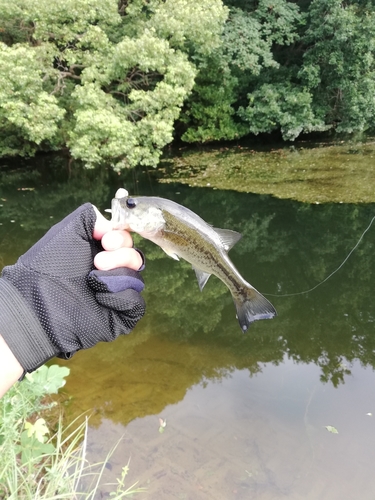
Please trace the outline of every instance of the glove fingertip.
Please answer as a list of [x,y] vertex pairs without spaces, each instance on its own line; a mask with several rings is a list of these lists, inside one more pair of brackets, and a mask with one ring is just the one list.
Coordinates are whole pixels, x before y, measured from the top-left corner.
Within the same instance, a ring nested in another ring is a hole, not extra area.
[[89,284],[94,291],[117,293],[128,289],[132,289],[139,293],[143,291],[144,287],[144,281],[139,273],[130,269],[124,268],[117,268],[112,270],[106,271],[94,270],[89,273],[88,280]]
[[145,302],[143,298],[136,290],[130,288],[116,293],[96,293],[96,299],[99,303],[107,308],[117,311],[122,312],[131,313],[135,312],[142,317],[145,311]]

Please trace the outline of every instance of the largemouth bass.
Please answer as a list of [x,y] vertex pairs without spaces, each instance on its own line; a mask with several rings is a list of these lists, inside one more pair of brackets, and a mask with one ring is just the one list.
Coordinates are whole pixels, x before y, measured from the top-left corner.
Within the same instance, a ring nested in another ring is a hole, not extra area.
[[191,264],[195,272],[201,292],[212,273],[216,276],[229,288],[233,298],[237,313],[237,317],[243,332],[247,330],[251,323],[257,320],[273,318],[277,314],[274,307],[269,301],[241,276],[229,258],[227,253],[241,237],[241,234],[231,230],[214,228],[192,211],[170,200],[156,197],[129,196],[125,189],[119,189],[112,201],[112,224],[115,229],[125,229],[133,231],[161,247],[167,255],[177,260],[182,258]]

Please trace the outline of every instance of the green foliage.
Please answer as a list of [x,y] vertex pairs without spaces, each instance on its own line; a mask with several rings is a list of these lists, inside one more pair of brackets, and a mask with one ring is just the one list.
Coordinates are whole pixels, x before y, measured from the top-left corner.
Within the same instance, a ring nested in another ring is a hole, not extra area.
[[7,439],[13,440],[14,436],[18,431],[17,429],[20,424],[23,426],[26,419],[35,413],[52,407],[54,403],[44,405],[41,400],[43,396],[56,393],[58,389],[65,385],[65,377],[69,374],[69,369],[56,366],[47,367],[42,365],[33,375],[27,375],[22,384],[18,384],[7,393],[0,401],[0,412],[1,417],[0,426],[0,433],[5,441]]
[[39,462],[43,461],[46,454],[53,454],[57,448],[50,442],[46,443],[48,431],[44,419],[38,418],[34,424],[29,419],[43,411],[51,410],[56,404],[52,401],[48,403],[43,402],[42,398],[55,392],[65,384],[65,377],[69,374],[69,369],[56,366],[49,367],[43,366],[36,371],[33,376],[35,380],[30,376],[10,390],[0,401],[0,499],[7,498],[16,498],[17,493],[23,499],[22,493],[31,486],[23,486],[23,480],[31,475],[33,469]]
[[[309,23],[304,39],[308,47],[304,56],[304,63],[300,70],[303,84],[308,86],[313,97],[315,114],[325,117],[326,122],[336,127],[337,131],[344,132],[363,131],[374,125],[375,103],[373,97],[375,93],[375,10],[371,2],[366,3],[350,2],[345,4],[337,0],[324,1],[316,0],[310,4]],[[325,19],[323,24],[320,19]]]
[[[7,392],[0,401],[0,500],[21,498],[25,500],[48,499],[53,500],[77,498],[93,499],[97,493],[100,482],[108,457],[103,464],[97,464],[97,470],[86,460],[87,420],[73,429],[75,422],[63,429],[61,418],[59,419],[56,432],[51,436],[49,425],[39,414],[50,415],[51,410],[57,403],[48,400],[48,395],[54,394],[65,385],[65,378],[69,373],[69,369],[53,365],[49,367],[43,366]],[[114,500],[126,497],[144,490],[134,486],[126,487],[125,480],[129,470],[128,463],[123,469],[115,490],[111,494]]]
[[314,130],[325,130],[326,128],[323,122],[317,121],[311,108],[312,96],[305,90],[293,85],[289,82],[284,84],[265,84],[249,95],[249,103],[246,108],[240,107],[238,110],[238,115],[249,123],[249,131],[255,135],[262,132],[268,132],[280,129],[285,140],[293,140],[299,136],[301,132],[308,132]]
[[373,128],[375,113],[375,11],[373,2],[311,0],[302,2],[283,0],[223,0],[202,0],[198,3],[187,0],[123,0],[64,0],[60,2],[21,0],[17,3],[0,0],[0,156],[18,155],[29,156],[40,150],[68,149],[73,157],[83,161],[88,168],[107,162],[116,170],[137,165],[156,165],[165,146],[178,136],[188,143],[238,139],[247,135],[280,131],[285,140],[293,140],[303,133],[332,130],[342,133],[362,132]]
[[45,419],[40,418],[33,424],[26,422],[25,425],[25,431],[22,432],[20,438],[20,444],[16,446],[15,451],[17,454],[21,454],[21,464],[24,465],[31,463],[37,459],[40,460],[43,455],[51,454],[55,452],[55,446],[51,443],[46,443],[48,431],[48,429],[45,424]]
[[53,365],[49,367],[43,365],[37,370],[31,373],[26,375],[26,378],[32,385],[34,393],[37,394],[37,391],[40,390],[40,396],[47,394],[53,394],[57,393],[59,389],[65,385],[65,377],[69,376],[70,370],[66,367],[61,367],[57,365]]
[[238,84],[237,78],[231,72],[228,64],[223,65],[221,58],[217,55],[205,61],[200,64],[200,69],[192,95],[188,100],[180,117],[180,122],[187,130],[182,134],[182,139],[187,142],[204,142],[225,139],[235,139],[246,133],[244,127],[235,120],[235,111],[232,105],[236,98],[236,91]]
[[[26,45],[15,45],[10,47],[0,42],[0,150],[3,155],[15,153],[20,154],[34,152],[43,141],[51,141],[57,133],[58,126],[64,115],[64,110],[59,107],[56,98],[45,91],[43,87],[43,80],[46,75],[42,65],[52,62],[50,55],[40,47],[30,50]],[[25,146],[21,145],[21,139],[25,142]]]
[[182,139],[190,142],[237,138],[245,135],[280,131],[285,140],[293,140],[302,133],[331,130],[343,133],[361,132],[373,128],[375,115],[375,63],[375,10],[373,2],[342,2],[338,0],[316,0],[296,3],[284,0],[271,1],[267,0],[246,2],[241,0],[226,0],[230,13],[222,37],[222,45],[200,65],[195,87],[182,116],[183,132]]
[[124,4],[111,0],[66,0],[59,2],[24,0],[10,6],[8,0],[0,0],[0,155],[30,155],[41,149],[54,149],[67,146],[74,158],[81,160],[89,167],[108,161],[116,170],[138,164],[155,165],[164,146],[173,140],[173,123],[179,115],[181,107],[193,87],[196,73],[195,57],[206,56],[218,46],[226,12],[220,0],[206,0],[196,3],[185,0],[154,0],[146,4],[138,0]]
[[[170,48],[168,42],[155,37],[153,32],[147,32],[137,39],[124,38],[116,47],[102,73],[88,68],[82,72],[83,85],[76,88],[73,94],[79,106],[75,114],[76,124],[70,135],[69,142],[73,156],[84,160],[87,165],[92,166],[104,160],[112,162],[116,169],[129,165],[133,166],[137,164],[155,165],[158,160],[162,147],[172,140],[173,123],[177,117],[184,98],[193,86],[195,71],[185,55]],[[122,80],[125,74],[130,73],[135,66],[138,72],[146,74],[153,71],[162,79],[154,85],[153,90],[146,90],[140,81],[140,88],[133,86],[130,81]],[[121,81],[115,89],[111,89],[111,81]],[[120,99],[128,101],[126,107]],[[108,93],[102,90],[103,86],[107,87]]]
[[[185,107],[181,120],[185,128],[182,139],[191,142],[198,140],[203,141],[238,138],[250,133],[269,132],[279,127],[278,118],[285,113],[281,109],[276,116],[268,116],[269,110],[259,102],[261,117],[251,116],[251,112],[244,113],[243,109],[249,101],[260,99],[258,94],[263,83],[269,79],[271,86],[279,77],[276,72],[280,65],[275,56],[275,48],[291,44],[297,37],[296,26],[302,20],[297,5],[283,0],[275,2],[262,1],[242,8],[233,5],[223,32],[221,46],[217,48],[213,55],[201,60],[194,90]],[[283,119],[286,124],[293,119],[288,116]],[[275,88],[272,92],[279,101],[278,92]],[[251,127],[247,126],[247,121],[253,122]],[[264,116],[269,123],[265,127]],[[289,109],[285,112],[289,115],[292,110]]]

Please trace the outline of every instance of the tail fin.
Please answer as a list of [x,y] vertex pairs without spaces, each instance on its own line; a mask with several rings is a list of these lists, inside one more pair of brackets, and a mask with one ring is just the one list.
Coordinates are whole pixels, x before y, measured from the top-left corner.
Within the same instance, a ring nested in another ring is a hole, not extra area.
[[255,288],[250,287],[248,296],[245,300],[239,301],[235,299],[234,300],[237,313],[237,317],[243,332],[245,333],[253,321],[264,319],[271,319],[277,315],[277,313],[273,305],[261,294]]

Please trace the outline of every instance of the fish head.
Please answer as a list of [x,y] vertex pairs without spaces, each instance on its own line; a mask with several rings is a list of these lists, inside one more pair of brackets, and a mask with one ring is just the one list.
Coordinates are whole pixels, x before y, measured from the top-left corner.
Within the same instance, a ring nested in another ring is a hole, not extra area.
[[158,204],[153,203],[151,197],[141,197],[125,196],[121,198],[114,198],[112,201],[112,224],[114,229],[124,229],[133,231],[148,239],[151,238],[164,228],[165,222],[161,208],[156,205]]

